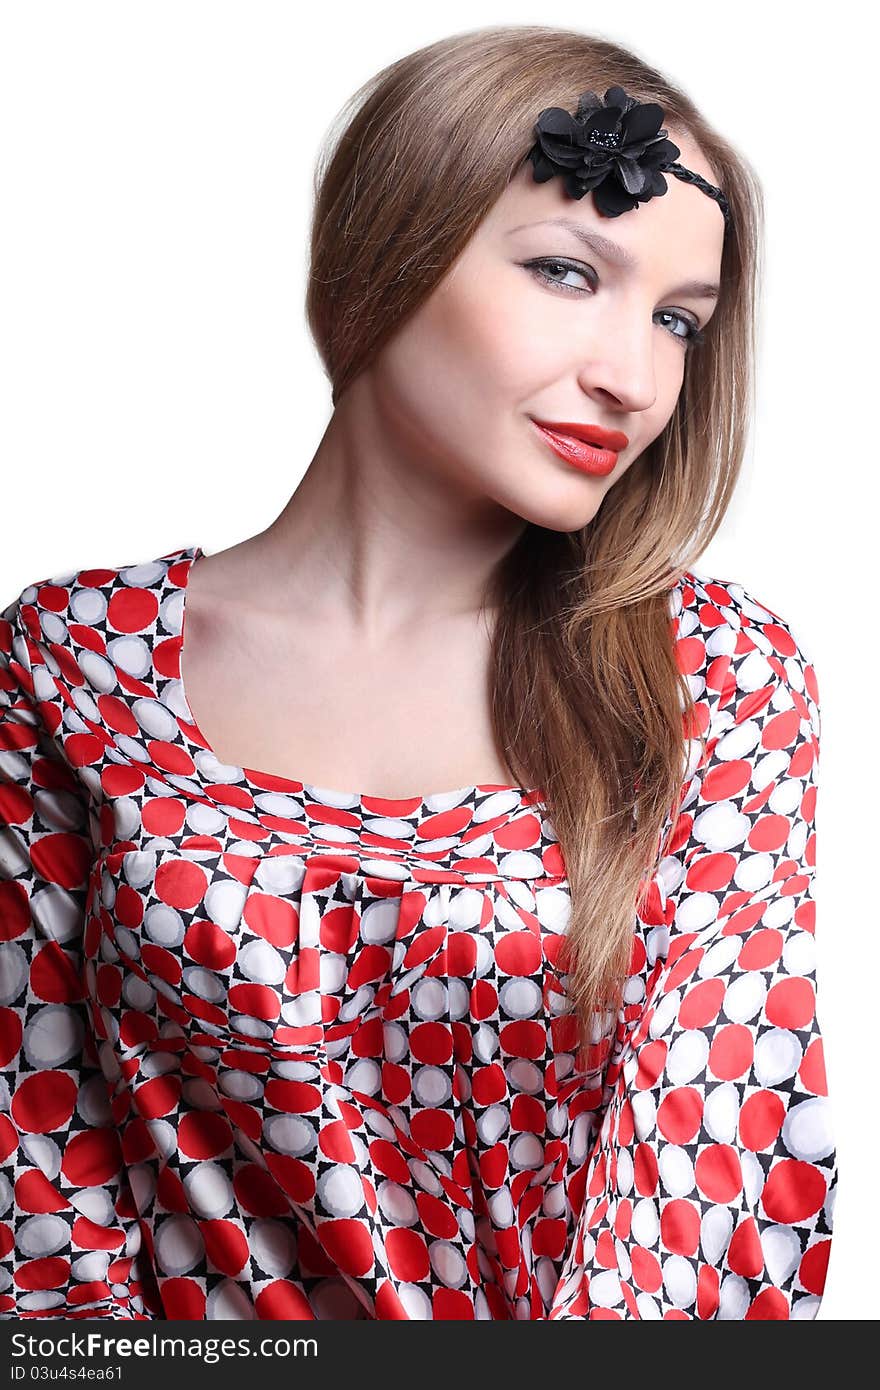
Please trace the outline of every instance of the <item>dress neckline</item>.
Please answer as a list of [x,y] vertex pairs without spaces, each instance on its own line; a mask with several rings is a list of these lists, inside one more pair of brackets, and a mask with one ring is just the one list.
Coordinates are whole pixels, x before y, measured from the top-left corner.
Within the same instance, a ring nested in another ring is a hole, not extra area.
[[179,704],[186,722],[193,730],[200,745],[222,767],[229,768],[235,782],[243,782],[252,787],[307,794],[310,799],[341,808],[357,805],[385,815],[405,813],[411,815],[414,809],[424,807],[431,811],[438,811],[467,802],[474,803],[491,795],[513,795],[532,804],[544,804],[539,789],[501,783],[472,784],[450,789],[399,797],[389,797],[362,791],[348,791],[326,787],[266,770],[251,768],[224,762],[206,737],[199,724],[188,698],[183,671],[183,655],[185,644],[186,598],[191,569],[199,557],[206,553],[198,543],[183,548],[176,553],[184,561],[180,583],[178,651]]

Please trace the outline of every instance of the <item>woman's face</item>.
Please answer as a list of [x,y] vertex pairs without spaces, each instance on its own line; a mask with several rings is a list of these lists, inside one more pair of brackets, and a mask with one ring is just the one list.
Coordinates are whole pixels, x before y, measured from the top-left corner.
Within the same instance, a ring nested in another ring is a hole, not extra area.
[[[473,499],[493,500],[528,521],[559,531],[578,530],[594,517],[606,492],[668,424],[681,389],[690,331],[707,325],[716,301],[685,282],[719,283],[724,224],[720,206],[701,190],[667,173],[667,192],[613,219],[599,215],[590,193],[579,200],[568,196],[559,177],[536,184],[529,162],[520,169],[436,290],[386,345],[370,369],[378,410],[404,450],[453,481]],[[543,439],[533,421],[598,425],[628,436],[611,473],[593,476],[562,460]],[[617,244],[632,264],[616,264],[612,253],[547,220],[558,217]],[[714,184],[711,169],[691,140],[670,134],[681,151],[680,162]]]

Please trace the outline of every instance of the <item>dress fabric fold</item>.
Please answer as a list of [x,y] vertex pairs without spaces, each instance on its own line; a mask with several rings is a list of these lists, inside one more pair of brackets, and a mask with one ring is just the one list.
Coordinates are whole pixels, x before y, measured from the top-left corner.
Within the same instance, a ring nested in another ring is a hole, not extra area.
[[693,693],[706,754],[695,737],[682,793],[664,826],[664,855],[633,927],[632,964],[622,1006],[580,1060],[562,958],[571,903],[562,852],[538,790],[484,784],[402,800],[346,793],[220,762],[197,725],[180,676],[188,572],[203,550],[194,544],[141,564],[85,569],[31,583],[0,614],[0,1317],[28,1319],[815,1319],[821,1302],[830,1248],[837,1166],[816,998],[815,831],[820,703],[815,671],[788,624],[735,582],[685,573],[668,596],[676,657]]

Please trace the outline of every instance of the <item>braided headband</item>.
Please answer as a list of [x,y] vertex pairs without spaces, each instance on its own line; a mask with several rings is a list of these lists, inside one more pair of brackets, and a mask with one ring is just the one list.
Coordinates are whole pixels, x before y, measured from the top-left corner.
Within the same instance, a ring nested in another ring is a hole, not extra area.
[[592,190],[597,211],[612,218],[668,190],[662,170],[696,186],[720,204],[727,232],[731,219],[729,205],[724,193],[696,173],[675,162],[681,152],[660,127],[664,117],[662,106],[653,102],[640,103],[617,85],[606,90],[604,104],[591,90],[580,95],[574,117],[560,106],[543,109],[534,126],[536,141],[526,156],[533,164],[535,182],[544,182],[559,173],[570,196],[578,200]]

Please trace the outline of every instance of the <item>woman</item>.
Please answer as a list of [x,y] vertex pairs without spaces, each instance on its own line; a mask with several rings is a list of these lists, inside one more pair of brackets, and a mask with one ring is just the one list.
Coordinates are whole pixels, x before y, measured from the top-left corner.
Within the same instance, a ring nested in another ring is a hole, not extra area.
[[265,531],[213,556],[190,544],[149,562],[86,570],[27,585],[0,620],[0,814],[8,1115],[4,1115],[11,1273],[2,1308],[21,1317],[330,1319],[814,1318],[824,1289],[836,1172],[815,995],[813,878],[819,718],[817,676],[788,623],[741,585],[687,568],[721,524],[738,475],[748,423],[761,193],[748,166],[664,77],[617,45],[568,31],[526,26],[460,34],[400,59],[362,89],[318,180],[307,309],[336,407],[314,458],[283,512]]

